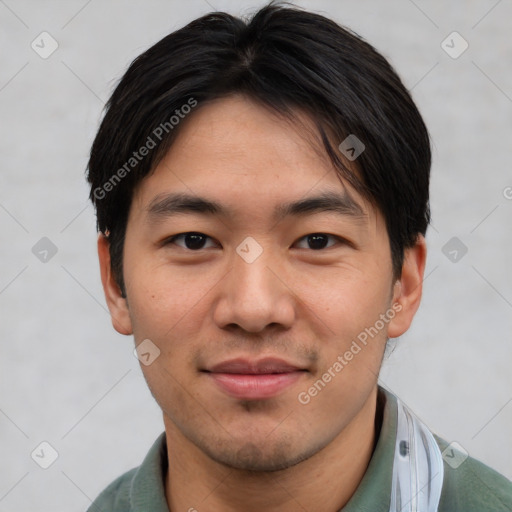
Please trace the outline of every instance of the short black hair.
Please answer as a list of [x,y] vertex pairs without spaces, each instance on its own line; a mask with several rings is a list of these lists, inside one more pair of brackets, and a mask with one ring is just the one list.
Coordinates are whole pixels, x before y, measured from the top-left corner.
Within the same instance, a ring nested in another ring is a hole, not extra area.
[[[123,248],[129,210],[134,191],[140,182],[153,171],[176,137],[184,114],[193,116],[195,108],[209,101],[235,94],[242,94],[283,116],[293,117],[297,111],[306,112],[314,122],[326,153],[340,174],[383,214],[389,236],[394,276],[400,277],[405,249],[414,245],[420,233],[424,235],[430,221],[429,184],[431,153],[429,134],[421,116],[408,91],[388,61],[358,34],[323,16],[292,6],[271,2],[246,21],[221,11],[204,15],[165,37],[135,59],[121,79],[105,106],[105,114],[91,148],[87,179],[91,186],[90,197],[97,211],[97,229],[108,237],[113,275],[124,295],[123,264]],[[357,157],[357,173],[348,169],[339,147],[346,138],[355,135],[364,145],[364,151]]]

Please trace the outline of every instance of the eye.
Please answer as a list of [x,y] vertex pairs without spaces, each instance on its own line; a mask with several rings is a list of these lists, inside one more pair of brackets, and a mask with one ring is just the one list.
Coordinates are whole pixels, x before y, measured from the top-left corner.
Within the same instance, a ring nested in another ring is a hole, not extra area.
[[[206,239],[212,239],[206,235],[202,233],[196,232],[186,232],[175,235],[165,241],[163,245],[174,244],[189,250],[196,251],[204,249],[204,243]],[[181,245],[176,243],[176,240],[184,239],[185,248]]]
[[[336,236],[323,233],[312,233],[301,238],[300,240],[304,240],[312,247],[305,247],[306,249],[309,248],[316,251],[326,248],[326,242],[330,238],[337,241],[341,243],[347,243],[341,238]],[[333,244],[329,246],[327,248],[332,247]]]
[[[206,240],[212,240],[211,237],[199,232],[185,232],[173,236],[167,239],[164,243],[164,245],[174,244],[191,251],[198,251],[204,249]],[[341,238],[336,236],[323,233],[312,233],[301,238],[300,241],[304,240],[310,247],[298,247],[300,248],[311,249],[315,251],[319,251],[323,249],[332,247],[336,242],[343,244],[347,244],[348,242]],[[329,238],[335,242],[330,245],[326,245]],[[184,245],[177,243],[178,240],[183,240]]]

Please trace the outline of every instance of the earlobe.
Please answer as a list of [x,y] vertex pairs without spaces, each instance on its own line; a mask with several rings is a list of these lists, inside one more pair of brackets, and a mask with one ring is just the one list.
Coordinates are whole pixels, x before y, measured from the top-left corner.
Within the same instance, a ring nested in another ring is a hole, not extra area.
[[404,251],[404,259],[401,276],[395,285],[393,301],[394,307],[398,312],[388,325],[388,336],[391,338],[399,337],[408,330],[412,322],[414,316],[420,304],[422,293],[422,288],[426,259],[426,244],[424,236],[419,234],[416,243],[413,247],[409,248]]
[[121,289],[115,280],[112,273],[109,246],[109,240],[100,232],[98,239],[98,253],[102,283],[106,300],[111,316],[113,326],[120,334],[129,335],[133,333],[129,312],[126,299],[122,295]]

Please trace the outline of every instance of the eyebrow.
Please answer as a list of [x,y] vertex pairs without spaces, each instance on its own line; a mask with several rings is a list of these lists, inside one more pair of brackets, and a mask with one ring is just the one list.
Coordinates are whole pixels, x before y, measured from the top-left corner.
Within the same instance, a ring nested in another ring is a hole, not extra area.
[[[326,191],[317,195],[278,205],[274,210],[273,217],[274,221],[278,222],[288,217],[299,217],[326,212],[333,212],[338,215],[361,220],[366,219],[367,215],[359,204],[348,194],[331,191]],[[157,195],[147,206],[148,220],[154,223],[181,214],[198,214],[208,216],[233,216],[233,210],[216,201],[203,197],[186,193],[170,193]]]

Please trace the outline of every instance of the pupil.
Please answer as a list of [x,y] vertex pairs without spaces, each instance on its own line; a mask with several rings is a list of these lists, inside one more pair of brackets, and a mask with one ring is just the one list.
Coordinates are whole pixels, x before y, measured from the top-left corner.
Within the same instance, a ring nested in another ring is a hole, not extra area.
[[326,237],[323,235],[309,235],[308,237],[308,241],[312,249],[321,249],[325,247],[326,243]]
[[203,235],[198,234],[194,233],[191,233],[186,235],[185,239],[187,248],[190,249],[201,249],[204,243],[204,239]]

